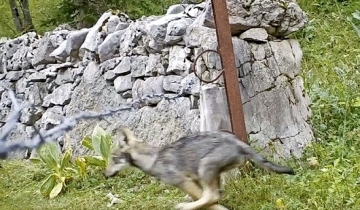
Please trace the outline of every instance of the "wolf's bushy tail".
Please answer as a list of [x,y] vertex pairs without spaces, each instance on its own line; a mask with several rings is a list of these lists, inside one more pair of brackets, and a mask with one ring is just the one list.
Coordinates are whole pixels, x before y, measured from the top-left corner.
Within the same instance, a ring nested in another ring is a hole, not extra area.
[[280,174],[284,174],[295,175],[295,171],[292,168],[279,165],[276,164],[271,162],[265,158],[260,155],[254,150],[250,147],[248,147],[247,149],[246,147],[247,158],[251,160],[258,165],[263,168],[276,173]]

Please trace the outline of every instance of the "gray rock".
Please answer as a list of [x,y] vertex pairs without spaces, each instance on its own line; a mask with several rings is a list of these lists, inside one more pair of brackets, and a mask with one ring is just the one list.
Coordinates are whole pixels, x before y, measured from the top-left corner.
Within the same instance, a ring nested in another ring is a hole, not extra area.
[[145,46],[139,46],[135,47],[135,48],[131,50],[131,54],[134,55],[139,55],[148,56],[148,54],[147,50]]
[[66,40],[62,42],[59,47],[54,50],[54,51],[49,54],[50,57],[52,57],[57,60],[64,62],[66,61],[66,59],[69,55],[66,51],[67,40]]
[[181,82],[183,78],[182,76],[172,75],[168,75],[170,76],[165,76],[163,80],[163,87],[165,91],[176,93],[180,91],[181,87]]
[[121,38],[125,32],[125,30],[120,30],[122,31],[117,31],[113,33],[108,35],[103,42],[99,45],[98,49],[99,59],[100,57],[100,62],[103,62],[109,59],[113,58],[121,52],[119,50],[120,46],[120,42]]
[[195,4],[195,1],[194,1],[186,7],[184,13],[188,15],[190,17],[195,18],[203,14],[205,9],[208,4],[208,2],[206,1],[204,1],[198,4]]
[[114,81],[114,86],[117,93],[121,93],[127,91],[127,90],[131,90],[134,82],[132,76],[130,75],[127,75],[123,76],[118,76]]
[[59,30],[55,30],[51,33],[49,34],[49,38],[51,42],[54,47],[58,47],[60,46],[62,42],[66,40],[66,36],[70,33],[70,31],[66,29],[61,29]]
[[3,53],[2,54],[2,60],[1,60],[3,71],[14,71],[23,70],[31,67],[31,60],[33,56],[33,43],[36,42],[37,38],[36,37],[36,33],[32,32],[30,32],[11,40],[8,40],[4,43],[3,43],[1,48],[0,49]]
[[183,88],[184,92],[184,93],[189,94],[196,96],[199,96],[200,91],[201,87],[199,78],[196,77],[194,73],[191,73],[183,78],[180,84],[181,88]]
[[35,125],[36,121],[37,121],[41,118],[44,111],[41,107],[35,107],[33,108],[27,108],[25,109],[21,112],[20,121],[22,123],[29,126]]
[[46,76],[46,75],[40,72],[36,72],[32,74],[31,74],[27,80],[31,82],[45,82],[47,77]]
[[72,91],[72,84],[68,84],[70,83],[62,85],[55,89],[53,93],[46,96],[42,105],[43,107],[47,107],[56,105],[60,105],[62,106],[67,104],[71,101]]
[[146,76],[145,75],[146,69],[146,65],[148,61],[148,57],[146,56],[132,56],[131,59],[131,76],[135,78],[140,77]]
[[171,45],[172,45],[182,40],[182,36],[185,35],[187,27],[193,22],[193,20],[188,18],[184,19],[182,19],[173,21],[168,24],[167,29],[166,35],[164,41],[166,44]]
[[[25,93],[25,92],[29,85],[28,80],[23,77],[24,78],[19,79],[16,83],[15,85],[16,87],[16,93],[20,94]],[[0,92],[1,95],[1,90]],[[1,89],[1,86],[0,88]]]
[[122,61],[116,66],[114,70],[113,70],[115,74],[120,75],[118,74],[123,74],[130,73],[131,71],[131,58],[129,57],[124,57],[120,60]]
[[128,99],[132,98],[132,91],[131,90],[127,90],[129,91],[125,91],[124,93],[121,93],[121,97],[125,99]]
[[[239,67],[251,61],[251,55],[253,51],[252,52],[251,46],[249,43],[243,40],[236,37],[233,37],[232,39],[235,57],[236,68],[237,67]],[[216,58],[219,58],[217,55]],[[218,67],[217,69],[219,69]]]
[[161,54],[150,54],[149,56],[145,70],[145,76],[154,76],[159,73],[160,74],[165,74],[165,69],[161,62]]
[[142,36],[146,34],[145,29],[146,24],[148,24],[148,22],[146,21],[139,21],[138,19],[138,21],[130,23],[129,27],[126,28],[125,31],[124,35],[121,37],[120,44],[120,53],[121,55],[125,54],[129,54],[137,45],[138,47],[138,43],[142,38]]
[[[149,95],[160,94],[165,92],[163,88],[163,82],[164,76],[160,76],[158,77],[152,77],[148,78],[144,81],[145,80],[137,79],[134,83],[132,89],[132,96],[135,100],[136,99],[140,98],[146,95]],[[149,100],[149,104],[157,104],[162,99],[155,99],[150,101]]]
[[119,22],[115,29],[115,31],[118,31],[126,29],[130,24],[126,22]]
[[287,75],[291,78],[293,78],[300,73],[300,63],[301,57],[299,54],[299,49],[301,52],[299,45],[300,44],[294,44],[294,50],[296,53],[297,57],[295,58],[293,53],[293,49],[292,46],[288,40],[284,40],[280,42],[274,42],[276,41],[269,42],[271,49],[277,65],[279,69],[280,73]]
[[74,82],[75,78],[74,77],[74,73],[75,69],[67,68],[63,68],[59,69],[56,76],[55,83],[60,86],[60,85],[68,83],[70,83]]
[[42,64],[56,63],[55,62],[55,58],[51,57],[50,54],[52,52],[57,48],[53,45],[51,38],[51,33],[47,32],[40,40],[36,49],[35,49],[33,54],[35,55],[32,60],[32,66],[36,66]]
[[80,52],[80,54],[84,55],[85,51],[94,52],[96,52],[98,48],[98,47],[102,42],[102,40],[99,40],[98,37],[100,32],[99,29],[103,26],[105,22],[112,14],[109,12],[105,12],[99,19],[96,23],[88,32],[86,37],[79,50]]
[[4,104],[5,103],[0,103],[0,122],[1,124],[5,124],[6,123],[8,118],[11,111],[11,108]]
[[12,106],[12,102],[10,97],[9,96],[8,91],[4,91],[1,95],[1,103],[8,107],[11,107]]
[[174,4],[176,5],[171,5],[167,10],[166,15],[175,14],[183,13],[185,10],[185,5],[181,4]]
[[[268,33],[274,36],[285,36],[304,27],[308,20],[306,14],[294,0],[261,0],[249,1],[227,0],[227,5],[229,16],[229,21],[232,34],[238,34],[251,28],[262,28],[266,29]],[[207,4],[203,25],[209,27],[214,27],[214,20],[212,8],[210,3]]]
[[75,31],[68,34],[66,38],[67,39],[66,46],[66,53],[72,57],[73,58],[77,58],[78,60],[80,56],[81,57],[84,55],[79,55],[79,50],[85,39],[90,30],[90,29],[85,28],[78,31]]
[[117,77],[118,76],[114,73],[115,72],[111,70],[106,72],[105,72],[103,76],[106,81],[114,81]]
[[216,31],[215,29],[202,26],[198,25],[201,23],[199,23],[195,20],[192,24],[188,26],[187,31],[187,33],[183,36],[183,40],[184,40],[187,47],[191,48],[195,48],[202,47],[209,44],[210,43],[217,43],[216,40],[217,40],[216,35]]
[[106,71],[112,70],[121,62],[122,58],[123,57],[118,57],[114,58],[107,60],[99,65],[99,68],[101,72],[108,72]]
[[119,23],[120,23],[120,19],[119,16],[115,15],[111,15],[107,20],[107,21],[104,27],[105,27],[105,32],[109,35],[115,32],[116,32],[116,28]]
[[25,91],[25,99],[31,103],[36,106],[41,106],[45,97],[48,93],[46,89],[47,84],[39,82],[35,82],[34,84],[28,87]]
[[138,111],[124,113],[115,123],[109,126],[109,132],[116,132],[116,127],[123,125],[129,126],[137,135],[141,139],[150,144],[156,146],[162,146],[175,141],[182,136],[199,131],[199,110],[191,110],[190,100],[187,98],[180,98],[175,101],[168,102],[170,101],[163,100],[158,103],[156,107],[144,107]]
[[231,131],[231,126],[229,112],[228,107],[226,101],[226,93],[224,87],[219,87],[214,84],[208,84],[201,86],[200,95],[200,107],[201,113],[200,120],[201,118],[200,125],[200,131],[226,130]]
[[266,43],[268,38],[268,34],[266,30],[263,28],[252,28],[242,33],[239,38],[248,41],[260,42],[264,42]]
[[147,46],[150,52],[159,52],[165,47],[164,40],[166,36],[166,33],[169,22],[176,20],[178,20],[186,15],[182,14],[175,14],[173,15],[167,15],[162,17],[157,20],[153,21],[146,25],[146,30],[149,37],[149,41],[147,44]]
[[91,83],[96,81],[97,80],[102,76],[102,73],[99,68],[99,65],[94,62],[90,62],[84,71],[83,76],[83,78],[82,78],[85,83]]
[[174,73],[181,76],[185,76],[190,73],[191,63],[187,58],[188,55],[184,47],[178,46],[175,45],[170,48],[169,61],[169,65],[166,71],[168,73]]
[[[26,129],[28,127],[18,122],[14,130],[12,130],[12,131],[8,137],[7,140],[8,143],[13,142],[22,142],[32,137],[26,132]],[[10,152],[9,156],[8,154],[8,159],[23,159],[27,157],[27,153],[29,152],[23,150],[19,150],[19,151]],[[1,129],[4,127],[0,128],[0,132],[1,134]]]
[[59,106],[56,106],[49,108],[44,112],[42,116],[41,121],[40,127],[43,129],[48,130],[58,125],[62,122],[62,120],[64,117],[63,107]]
[[5,78],[10,81],[13,82],[18,80],[23,76],[24,72],[22,71],[9,71],[6,75],[6,77]]

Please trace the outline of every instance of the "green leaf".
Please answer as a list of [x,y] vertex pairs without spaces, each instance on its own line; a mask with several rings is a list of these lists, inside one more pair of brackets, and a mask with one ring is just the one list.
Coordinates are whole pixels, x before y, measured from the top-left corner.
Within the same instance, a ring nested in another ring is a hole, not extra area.
[[71,154],[71,150],[67,150],[64,154],[62,160],[61,159],[60,169],[63,170],[68,164],[69,163],[70,163]]
[[106,166],[106,161],[101,158],[102,157],[90,156],[85,156],[84,158],[85,160],[88,164],[97,166],[104,167]]
[[30,161],[31,162],[37,164],[41,163],[43,161],[39,158],[36,158],[34,157],[29,159]]
[[82,143],[82,145],[88,148],[88,149],[93,151],[94,149],[92,143],[92,138],[91,138],[87,136],[88,137],[84,137],[81,143]]
[[61,191],[63,187],[64,182],[60,182],[56,184],[51,191],[49,195],[50,199],[51,199],[57,196]]
[[37,153],[42,160],[44,162],[45,162],[48,167],[56,171],[59,166],[59,153],[56,147],[55,143],[46,143],[40,147]]
[[55,174],[51,174],[42,184],[40,188],[40,193],[44,196],[48,196],[54,187],[56,183],[56,176]]
[[102,155],[103,161],[104,159],[106,163],[104,164],[107,164],[109,157],[111,146],[111,137],[109,136],[102,136],[101,138],[100,147],[101,157]]
[[77,166],[78,172],[79,173],[81,177],[85,178],[86,176],[87,165],[84,158],[82,157],[77,157],[74,161],[75,165]]
[[94,128],[92,135],[92,143],[94,150],[96,154],[97,155],[101,155],[101,151],[100,147],[101,141],[101,136],[105,136],[106,134],[104,130],[98,125]]

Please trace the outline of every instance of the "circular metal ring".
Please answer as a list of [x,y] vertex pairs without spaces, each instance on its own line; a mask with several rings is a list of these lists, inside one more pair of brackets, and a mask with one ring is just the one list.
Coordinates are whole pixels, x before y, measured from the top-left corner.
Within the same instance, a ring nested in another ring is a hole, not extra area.
[[206,50],[202,52],[195,58],[193,67],[192,69],[196,77],[198,77],[200,80],[201,81],[205,83],[211,83],[215,81],[220,78],[221,75],[222,77],[223,71],[222,69],[220,73],[215,79],[209,81],[203,80],[201,75],[201,78],[197,73],[196,68],[196,64],[200,56],[204,54],[204,53],[211,52],[217,53],[219,55],[218,51],[209,49],[210,50]]

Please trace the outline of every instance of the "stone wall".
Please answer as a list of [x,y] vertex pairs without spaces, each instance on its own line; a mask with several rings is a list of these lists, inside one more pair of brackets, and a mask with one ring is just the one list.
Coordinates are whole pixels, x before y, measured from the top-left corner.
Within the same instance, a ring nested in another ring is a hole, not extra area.
[[[0,44],[0,128],[5,124],[13,107],[6,88],[10,88],[14,90],[19,100],[34,103],[36,108],[23,110],[16,130],[8,137],[8,142],[30,138],[35,126],[41,130],[47,130],[60,123],[63,117],[70,117],[82,111],[93,111],[97,112],[116,107],[148,94],[164,93],[172,96],[187,86],[187,96],[174,101],[161,100],[149,101],[147,105],[138,110],[119,113],[102,121],[82,121],[70,132],[58,141],[66,146],[72,146],[78,155],[86,152],[80,144],[82,137],[90,134],[97,122],[109,132],[114,132],[118,126],[129,125],[143,139],[152,144],[161,145],[175,140],[182,135],[202,130],[230,129],[230,125],[222,77],[212,84],[203,84],[192,71],[192,65],[205,81],[217,77],[222,64],[217,54],[210,53],[205,54],[194,64],[195,57],[204,50],[217,48],[216,36],[209,13],[211,6],[208,1],[197,5],[174,5],[169,8],[166,15],[145,17],[132,22],[125,14],[117,14],[111,11],[104,13],[95,25],[88,29],[74,30],[65,25],[59,27],[41,36],[35,33],[28,33],[14,39],[1,39]],[[314,138],[308,121],[311,114],[308,106],[309,102],[305,93],[302,79],[299,75],[302,52],[297,40],[280,38],[297,30],[305,24],[306,16],[294,1],[254,1],[246,6],[243,2],[227,0],[229,5],[233,5],[230,20],[232,28],[235,57],[244,108],[247,131],[252,142],[277,157],[289,157],[291,153],[300,157],[302,149]],[[259,10],[265,12],[261,19],[253,15],[260,15]],[[251,17],[244,15],[247,12],[256,11]],[[18,153],[12,157],[24,157],[25,153]],[[284,9],[285,3],[288,9]]]

